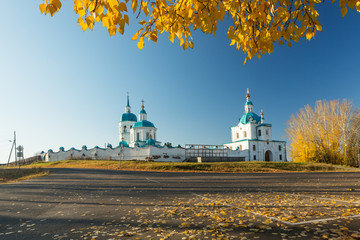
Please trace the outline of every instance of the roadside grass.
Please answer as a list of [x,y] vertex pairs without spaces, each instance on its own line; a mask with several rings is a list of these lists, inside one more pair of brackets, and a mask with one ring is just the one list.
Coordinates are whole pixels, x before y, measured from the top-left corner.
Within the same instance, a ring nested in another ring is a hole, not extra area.
[[49,162],[40,162],[29,165],[28,167],[55,168],[96,168],[100,169],[125,170],[154,171],[166,171],[189,172],[308,172],[319,171],[323,172],[340,171],[351,171],[351,169],[343,169],[331,164],[311,163],[280,162],[214,162],[204,163],[182,162],[159,162],[137,161],[121,161],[121,166],[119,161],[111,160],[63,160],[65,161]]
[[22,169],[14,168],[0,168],[0,184],[14,181],[30,179],[33,178],[48,175],[50,171],[41,168],[35,167],[31,168],[20,168]]

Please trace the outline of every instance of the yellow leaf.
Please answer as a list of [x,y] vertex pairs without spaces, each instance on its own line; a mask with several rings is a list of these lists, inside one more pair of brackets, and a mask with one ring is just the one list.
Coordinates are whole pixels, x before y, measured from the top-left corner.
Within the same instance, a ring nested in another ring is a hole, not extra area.
[[124,18],[125,22],[129,25],[129,16],[125,14],[124,13]]
[[307,40],[311,40],[311,39],[313,36],[313,34],[309,28],[306,33],[306,38]]
[[191,7],[188,12],[188,18],[191,18],[193,14],[194,11]]
[[356,9],[359,13],[360,11],[360,2],[359,0],[356,4]]
[[339,0],[339,7],[342,8],[346,6],[347,0]]
[[132,6],[133,12],[134,14],[137,8],[138,4],[137,0],[132,0]]
[[156,44],[158,37],[156,33],[152,32],[150,35],[150,39],[154,42],[155,42]]
[[316,24],[318,25],[315,25],[317,31],[322,31],[322,26],[320,24]]
[[173,43],[174,43],[175,35],[174,33],[170,33],[169,38],[169,40]]
[[132,40],[136,40],[140,34],[143,30],[143,28],[141,28],[137,33],[133,35]]
[[45,10],[46,12],[46,4],[44,3],[40,4],[39,6],[41,13],[44,13],[45,11],[45,15],[46,14]]
[[261,55],[262,54],[258,53],[257,54],[258,59],[261,59]]
[[192,41],[189,41],[189,47],[193,49],[194,45]]
[[346,6],[342,8],[341,9],[342,17],[344,17],[347,13],[347,7]]
[[60,1],[58,0],[50,0],[50,3],[54,5],[54,6],[57,10],[58,11],[59,11],[62,5]]
[[357,0],[349,0],[347,3],[348,7],[351,7],[349,8],[354,9],[355,6],[357,2]]
[[123,35],[124,33],[124,28],[120,26],[119,28],[118,26],[118,32]]
[[103,6],[102,5],[98,5],[97,7],[96,5],[95,13],[98,15],[102,14],[104,10]]
[[116,26],[113,25],[112,24],[108,30],[110,36],[112,36],[116,34],[116,30],[117,30]]
[[78,21],[79,26],[81,26],[82,30],[85,31],[86,30],[88,26],[87,25],[82,18],[79,18]]
[[50,4],[47,4],[46,9],[46,11],[48,14],[49,12],[52,17],[56,12],[56,9],[54,5]]
[[88,26],[92,31],[93,29],[93,25],[95,20],[93,16],[87,16],[89,17],[85,17],[87,18],[85,19]]
[[122,1],[119,5],[119,10],[122,11],[127,11],[127,7],[125,3],[123,2]]
[[244,61],[244,66],[246,63],[249,59],[249,57],[247,56]]

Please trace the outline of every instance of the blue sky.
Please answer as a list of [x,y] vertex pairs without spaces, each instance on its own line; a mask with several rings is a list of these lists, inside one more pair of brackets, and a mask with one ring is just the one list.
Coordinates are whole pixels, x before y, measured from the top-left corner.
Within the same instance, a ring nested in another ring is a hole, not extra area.
[[53,17],[41,15],[38,6],[42,1],[4,1],[1,26],[0,55],[0,163],[7,162],[13,131],[17,130],[18,144],[24,145],[25,156],[31,156],[43,150],[87,146],[102,146],[106,143],[118,144],[118,123],[126,103],[126,93],[130,92],[132,111],[137,114],[144,98],[148,117],[158,129],[157,137],[159,141],[182,145],[188,143],[220,144],[230,141],[230,127],[236,125],[244,110],[246,88],[250,89],[255,112],[259,113],[263,109],[266,122],[273,124],[273,135],[275,139],[286,140],[285,132],[287,120],[307,104],[313,106],[316,100],[348,99],[353,101],[354,105],[360,106],[359,90],[360,86],[359,66],[360,40],[360,14],[352,10],[343,19],[336,4],[324,3],[319,10],[323,30],[312,41],[302,40],[291,48],[284,46],[276,46],[274,54],[263,56],[261,60],[255,59],[243,65],[245,55],[229,45],[224,24],[220,25],[217,36],[205,35],[199,32],[194,34],[195,50],[183,50],[177,45],[169,42],[166,35],[159,38],[158,44],[147,43],[142,51],[137,50],[136,42],[130,39],[138,27],[135,21],[123,36],[109,37],[106,30],[99,24],[91,31],[83,32],[76,22],[76,15],[72,11],[72,1],[64,1],[62,10]]

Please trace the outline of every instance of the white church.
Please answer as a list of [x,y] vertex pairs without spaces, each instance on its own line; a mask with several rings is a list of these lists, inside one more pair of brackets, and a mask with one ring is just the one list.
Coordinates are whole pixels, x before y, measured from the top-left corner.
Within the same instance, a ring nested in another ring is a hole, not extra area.
[[282,141],[272,140],[272,125],[264,122],[264,114],[261,109],[260,116],[253,112],[253,104],[250,98],[249,90],[247,88],[247,92],[245,106],[245,112],[239,120],[238,124],[231,128],[231,136],[232,142],[223,144],[233,150],[237,150],[241,151],[246,152],[247,156],[246,157],[247,161],[286,161],[286,142]]
[[58,152],[50,150],[43,154],[44,161],[57,161],[71,159],[88,159],[111,160],[135,160],[158,161],[174,162],[189,161],[230,161],[287,161],[286,154],[286,141],[272,140],[272,125],[264,122],[264,115],[261,110],[260,116],[255,113],[253,108],[253,104],[250,98],[249,90],[247,90],[245,106],[245,112],[239,120],[237,125],[231,128],[231,142],[219,145],[188,144],[184,147],[179,146],[175,147],[163,145],[157,139],[157,129],[153,123],[148,120],[143,101],[138,117],[132,113],[128,95],[125,110],[118,125],[119,129],[119,144],[115,147],[109,144],[106,148],[101,148],[97,146],[89,150],[85,145],[80,149],[72,148],[66,151],[61,146]]
[[129,96],[127,96],[127,104],[125,108],[125,113],[122,114],[121,120],[119,123],[119,140],[121,145],[128,147],[136,147],[134,146],[142,147],[147,145],[160,146],[160,142],[156,141],[156,129],[153,123],[147,120],[147,113],[144,108],[144,103],[143,99],[141,109],[139,113],[139,122],[135,114],[131,113],[131,108],[129,102]]

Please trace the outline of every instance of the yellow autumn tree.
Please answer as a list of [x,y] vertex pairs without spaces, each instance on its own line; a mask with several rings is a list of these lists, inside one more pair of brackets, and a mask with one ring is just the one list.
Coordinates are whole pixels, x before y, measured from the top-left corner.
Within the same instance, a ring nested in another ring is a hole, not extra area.
[[[82,30],[93,29],[96,22],[101,22],[111,36],[117,33],[124,34],[125,26],[129,24],[129,12],[136,15],[139,20],[140,27],[132,39],[137,40],[139,49],[143,48],[145,39],[157,42],[158,34],[169,33],[168,37],[171,42],[178,38],[183,49],[193,48],[192,32],[199,29],[206,34],[216,34],[218,22],[223,21],[225,16],[231,20],[227,35],[233,45],[247,54],[245,62],[256,55],[260,58],[262,54],[274,52],[274,43],[291,45],[304,37],[309,40],[313,38],[318,31],[323,31],[318,18],[317,5],[323,2],[322,0],[241,0],[237,1],[229,0],[177,0],[173,1],[161,0],[74,0],[74,10],[78,17],[78,23]],[[60,10],[62,5],[61,0],[45,0],[39,5],[41,13],[53,15]],[[343,17],[347,14],[348,9],[355,9],[360,13],[360,0],[339,0],[338,4]],[[332,0],[333,4],[337,0]]]
[[358,153],[360,145],[360,132],[359,128],[360,120],[360,113],[349,101],[344,100],[340,103],[337,99],[329,102],[325,101],[317,101],[313,110],[308,104],[300,112],[292,116],[288,122],[288,127],[286,131],[290,144],[290,153],[293,160],[297,162],[318,162],[338,164],[354,166],[358,166]]

